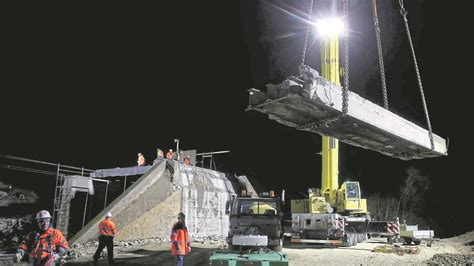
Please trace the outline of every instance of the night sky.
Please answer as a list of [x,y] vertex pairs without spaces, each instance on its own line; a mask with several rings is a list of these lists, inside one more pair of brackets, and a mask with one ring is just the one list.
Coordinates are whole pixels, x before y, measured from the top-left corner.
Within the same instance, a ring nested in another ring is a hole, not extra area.
[[[156,149],[176,148],[173,139],[178,138],[182,149],[196,149],[200,152],[231,150],[229,154],[216,156],[216,164],[223,172],[245,174],[267,189],[287,189],[290,195],[306,192],[307,188],[320,186],[321,158],[317,154],[321,148],[321,137],[282,126],[260,114],[244,111],[248,104],[248,88],[264,89],[264,84],[281,82],[286,75],[295,75],[301,60],[306,24],[299,18],[308,12],[308,1],[180,1],[86,3],[82,2],[2,2],[2,58],[0,110],[2,121],[0,131],[0,153],[93,169],[130,166],[135,164],[137,152],[141,152],[150,160],[155,159]],[[460,233],[473,229],[472,207],[473,169],[473,91],[473,5],[471,1],[432,1],[410,0],[405,3],[434,133],[449,140],[448,157],[403,161],[341,143],[340,180],[359,180],[364,194],[379,192],[396,197],[409,167],[415,167],[430,178],[433,186],[426,196],[427,215],[434,218],[441,226],[450,227],[449,233]],[[410,52],[397,0],[379,2],[379,14],[386,71],[390,109],[404,117],[422,126],[426,125]],[[350,10],[350,89],[378,104],[382,103],[375,37],[370,1],[351,1]],[[0,180],[38,191],[50,190],[55,177],[22,173],[0,168]],[[306,63],[319,70],[319,43],[311,33]],[[313,13],[317,16],[329,14],[331,1],[315,1]]]

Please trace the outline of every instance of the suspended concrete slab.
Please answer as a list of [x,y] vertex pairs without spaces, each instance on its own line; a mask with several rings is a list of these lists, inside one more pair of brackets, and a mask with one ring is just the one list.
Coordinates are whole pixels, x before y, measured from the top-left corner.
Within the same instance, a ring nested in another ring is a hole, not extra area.
[[300,69],[300,77],[290,77],[279,84],[267,84],[267,93],[254,89],[250,89],[249,104],[248,110],[252,110],[267,114],[269,118],[287,126],[301,130],[334,137],[345,143],[367,149],[376,151],[389,156],[405,160],[447,155],[447,147],[445,139],[433,134],[433,146],[432,148],[429,132],[417,125],[375,104],[353,92],[348,91],[348,112],[344,116],[342,111],[343,99],[341,86],[336,85],[319,76],[318,72],[306,66]]

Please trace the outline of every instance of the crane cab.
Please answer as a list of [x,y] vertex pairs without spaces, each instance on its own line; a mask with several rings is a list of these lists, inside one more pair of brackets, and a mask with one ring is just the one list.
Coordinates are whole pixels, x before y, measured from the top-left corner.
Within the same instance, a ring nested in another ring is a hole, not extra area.
[[345,181],[338,190],[337,197],[337,210],[339,213],[360,214],[367,214],[367,206],[366,199],[361,199],[361,194],[359,182],[353,181]]

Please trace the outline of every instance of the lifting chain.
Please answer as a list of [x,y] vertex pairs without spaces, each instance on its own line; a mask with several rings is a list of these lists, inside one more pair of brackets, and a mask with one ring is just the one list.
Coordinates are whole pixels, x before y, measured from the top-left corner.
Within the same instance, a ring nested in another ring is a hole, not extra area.
[[348,27],[349,23],[348,10],[348,0],[343,0],[343,13],[346,31],[346,34],[344,42],[344,71],[343,75],[344,81],[343,79],[342,102],[342,111],[344,117],[348,112],[348,108],[349,80],[349,40]]
[[421,78],[419,70],[417,63],[415,52],[410,33],[407,17],[407,12],[404,7],[403,2],[403,0],[399,0],[400,8],[400,14],[402,15],[404,22],[411,51],[414,63],[418,84],[419,87],[423,105],[425,117],[427,124],[429,132],[429,135],[431,147],[432,151],[434,148],[434,143],[432,130],[429,115],[427,106],[424,94]]
[[383,97],[384,108],[388,110],[388,104],[387,89],[385,75],[383,56],[383,53],[381,40],[379,23],[378,19],[376,1],[378,0],[372,0],[372,8],[374,21],[376,37],[378,53],[379,64],[382,87]]
[[311,25],[312,12],[313,8],[314,0],[310,0],[310,4],[308,14],[307,28],[305,38],[303,51],[301,65],[303,65],[305,64],[305,60],[307,49],[309,38],[309,36]]

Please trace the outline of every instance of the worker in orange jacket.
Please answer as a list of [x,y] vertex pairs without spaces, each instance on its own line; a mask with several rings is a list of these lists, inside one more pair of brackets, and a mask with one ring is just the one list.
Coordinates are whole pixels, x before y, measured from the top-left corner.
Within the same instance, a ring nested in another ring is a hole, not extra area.
[[170,150],[166,153],[166,159],[171,160],[175,159],[174,158],[174,154],[172,149],[168,149]]
[[27,251],[29,251],[29,265],[44,265],[49,266],[56,265],[60,265],[60,260],[68,251],[69,247],[68,243],[59,229],[53,229],[50,222],[51,220],[51,216],[49,212],[45,210],[40,210],[35,217],[39,231],[34,231],[28,234],[28,236],[24,239],[22,241],[16,252],[14,259],[15,262],[19,263]]
[[178,221],[173,226],[170,238],[172,243],[171,250],[172,255],[176,257],[176,266],[183,266],[184,262],[184,256],[190,253],[191,249],[190,244],[187,228],[185,224],[185,215],[181,211],[178,215]]
[[144,166],[145,164],[145,157],[140,153],[138,153],[137,165],[140,166]]
[[116,226],[111,220],[112,215],[111,212],[107,212],[104,220],[100,222],[98,227],[99,239],[99,245],[93,257],[94,261],[94,265],[97,265],[100,254],[105,246],[107,248],[107,252],[109,265],[114,263],[113,258],[113,239],[116,233]]

